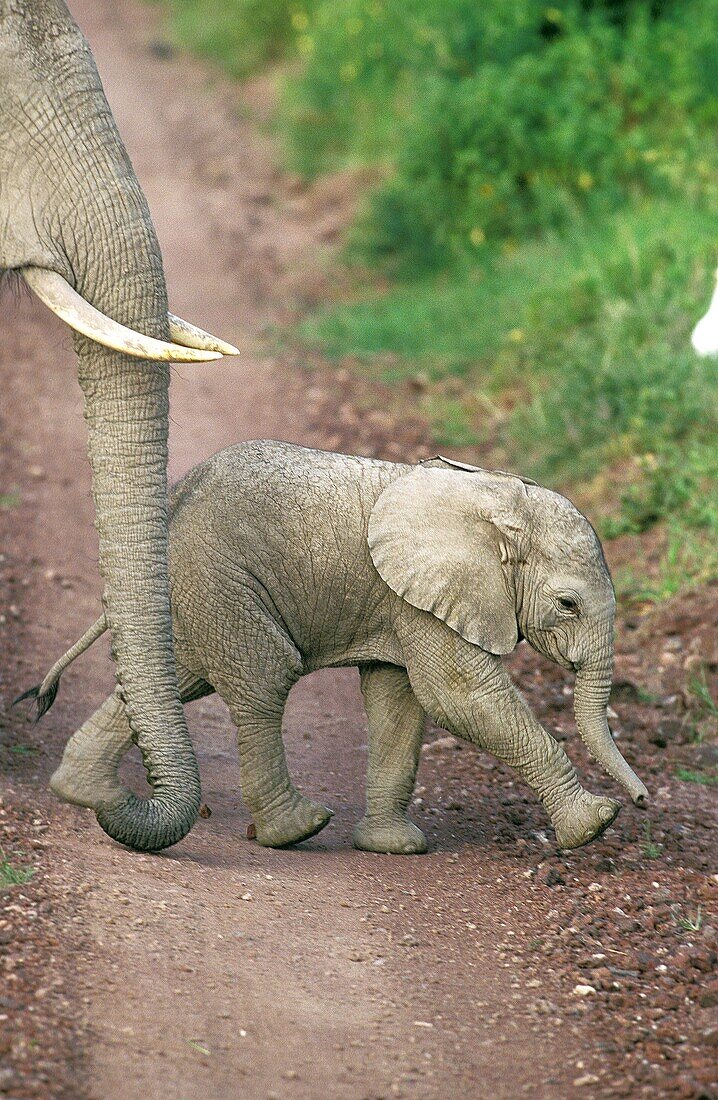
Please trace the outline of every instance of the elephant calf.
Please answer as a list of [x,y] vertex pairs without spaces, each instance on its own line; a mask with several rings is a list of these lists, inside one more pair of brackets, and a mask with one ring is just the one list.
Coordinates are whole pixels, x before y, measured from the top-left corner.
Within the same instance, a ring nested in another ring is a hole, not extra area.
[[[370,729],[366,814],[353,833],[356,847],[377,852],[416,853],[426,850],[426,839],[407,817],[427,713],[441,726],[509,764],[543,801],[561,848],[575,848],[599,836],[616,817],[620,803],[585,791],[563,749],[542,728],[516,690],[501,660],[524,637],[540,653],[576,672],[575,713],[579,731],[595,757],[642,804],[648,792],[616,749],[606,718],[613,663],[614,592],[600,545],[591,525],[566,498],[519,477],[434,459],[413,467],[264,441],[228,447],[191,471],[175,488],[171,502],[170,567],[174,643],[183,702],[217,691],[227,703],[237,726],[242,790],[262,845],[285,846],[307,839],[326,825],[332,812],[298,793],[289,777],[281,734],[282,714],[291,687],[303,675],[323,667],[357,665]],[[127,798],[116,768],[133,741],[118,688],[70,740],[50,785],[61,798],[99,810]],[[62,670],[105,629],[101,618],[53,669],[35,692],[41,712],[51,704]]]

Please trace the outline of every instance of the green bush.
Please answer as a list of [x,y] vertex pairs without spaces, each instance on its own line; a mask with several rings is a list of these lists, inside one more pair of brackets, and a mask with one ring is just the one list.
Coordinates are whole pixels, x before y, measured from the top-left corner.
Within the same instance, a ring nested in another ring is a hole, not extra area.
[[667,7],[661,19],[652,5],[565,2],[552,8],[537,0],[482,0],[348,0],[339,12],[333,0],[320,2],[297,43],[306,61],[301,73],[288,84],[283,124],[295,167],[309,175],[360,161],[384,164],[387,180],[372,197],[355,237],[364,251],[414,269],[480,253],[493,243],[569,224],[579,216],[604,215],[638,194],[690,194],[698,201],[717,198],[714,141],[706,142],[705,127],[718,121],[718,52],[715,48],[718,0],[692,0]]
[[282,58],[293,49],[296,34],[305,26],[312,0],[191,0],[169,0],[173,36],[179,44],[222,65],[233,77],[245,77],[268,63]]

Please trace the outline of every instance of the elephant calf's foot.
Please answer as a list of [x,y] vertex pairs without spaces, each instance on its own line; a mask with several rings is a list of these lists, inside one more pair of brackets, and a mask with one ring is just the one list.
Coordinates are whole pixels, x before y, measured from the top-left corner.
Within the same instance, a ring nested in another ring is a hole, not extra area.
[[423,833],[407,818],[398,818],[388,821],[384,818],[379,820],[366,816],[354,827],[353,844],[357,849],[386,854],[421,854],[427,852],[427,842]]
[[577,797],[553,815],[552,822],[559,848],[570,849],[581,847],[598,838],[614,821],[622,805],[614,799],[604,796],[596,796],[582,790]]
[[299,843],[312,837],[322,830],[328,823],[333,815],[333,811],[294,792],[290,801],[273,813],[265,815],[259,814],[254,815],[254,821],[257,841],[263,846],[279,848]]

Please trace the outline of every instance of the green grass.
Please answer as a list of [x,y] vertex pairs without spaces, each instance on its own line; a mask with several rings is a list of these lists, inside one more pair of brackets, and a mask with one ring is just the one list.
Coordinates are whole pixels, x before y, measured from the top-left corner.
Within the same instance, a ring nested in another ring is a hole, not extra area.
[[696,701],[699,717],[709,717],[718,720],[718,703],[713,697],[707,681],[706,669],[703,665],[699,671],[694,672],[690,677],[688,683],[688,691]]
[[649,859],[656,859],[660,857],[664,846],[651,840],[651,824],[647,821],[644,825],[644,842],[642,845],[643,854]]
[[10,510],[20,506],[21,502],[21,495],[17,490],[5,493],[0,493],[0,510]]
[[19,867],[12,864],[5,855],[4,851],[0,847],[0,887],[4,887],[17,885],[21,885],[29,881],[36,871],[31,867]]
[[702,665],[689,676],[687,686],[687,692],[694,698],[690,709],[691,721],[690,726],[692,743],[700,744],[707,738],[713,739],[718,732],[718,702],[714,699],[708,681],[706,665]]
[[682,197],[695,204],[716,199],[714,129],[718,112],[718,67],[714,45],[718,0],[685,0],[664,5],[659,19],[649,0],[625,2],[619,26],[598,0],[564,0],[551,8],[540,0],[378,0],[315,0],[295,43],[304,63],[288,78],[279,121],[288,158],[294,169],[310,177],[358,163],[379,166],[383,178],[368,196],[353,239],[357,251],[398,271],[440,267],[462,257],[472,259],[494,251],[498,244],[573,226],[584,215],[604,218],[644,195]]
[[685,931],[694,933],[700,931],[703,922],[702,911],[700,905],[696,911],[694,916],[678,916],[676,920],[681,929]]
[[718,775],[714,774],[709,774],[697,770],[684,767],[679,767],[676,771],[677,778],[682,781],[703,785],[718,785]]

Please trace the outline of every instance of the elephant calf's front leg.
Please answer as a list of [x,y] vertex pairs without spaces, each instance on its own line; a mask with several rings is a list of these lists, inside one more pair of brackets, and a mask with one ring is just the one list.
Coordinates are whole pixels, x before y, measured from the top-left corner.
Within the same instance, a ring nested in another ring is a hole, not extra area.
[[453,733],[474,742],[514,769],[539,797],[551,819],[559,847],[568,849],[581,846],[600,836],[618,814],[621,804],[609,797],[593,795],[581,786],[571,762],[561,747],[541,726],[515,688],[507,671],[499,659],[448,635],[441,636],[443,628],[417,637],[409,669],[412,685],[425,708],[439,724]]
[[361,667],[361,685],[369,726],[369,748],[366,815],[356,827],[353,836],[354,845],[360,849],[382,853],[409,854],[424,853],[427,848],[425,836],[407,817],[407,808],[413,791],[425,724],[425,714],[412,691],[406,671],[396,666],[376,663]]

